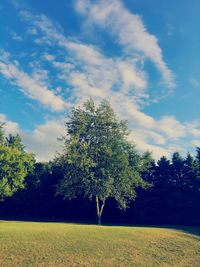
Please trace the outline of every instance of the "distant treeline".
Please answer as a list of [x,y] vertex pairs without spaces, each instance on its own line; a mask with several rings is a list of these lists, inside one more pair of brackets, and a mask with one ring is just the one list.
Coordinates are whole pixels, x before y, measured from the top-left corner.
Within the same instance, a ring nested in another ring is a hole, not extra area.
[[[146,224],[169,224],[200,225],[200,155],[200,150],[198,147],[196,159],[189,154],[184,160],[178,153],[174,153],[171,161],[163,157],[156,163],[152,162],[151,168],[143,174],[143,178],[153,185],[148,189],[137,189],[137,197],[135,201],[130,203],[129,207],[125,212],[118,209],[114,201],[109,200],[102,219],[104,223]],[[96,219],[95,207],[93,202],[81,196],[70,201],[64,200],[59,196],[55,196],[55,188],[60,178],[54,171],[52,163],[36,163],[34,173],[26,177],[26,189],[18,191],[13,197],[7,199],[0,204],[0,217],[3,218],[33,219],[38,220],[42,219],[51,220],[69,220],[94,222]]]
[[46,163],[36,162],[33,154],[26,152],[19,135],[10,135],[6,137],[3,130],[4,125],[0,123],[0,200],[0,219],[81,221],[102,223],[131,224],[200,225],[200,148],[197,148],[195,157],[188,153],[184,159],[177,151],[173,154],[170,160],[163,156],[156,163],[149,152],[142,154],[137,151],[134,145],[127,140],[128,133],[127,122],[118,120],[109,103],[103,100],[97,108],[91,99],[84,103],[83,108],[74,108],[66,122],[67,133],[63,138],[63,151],[50,162]]

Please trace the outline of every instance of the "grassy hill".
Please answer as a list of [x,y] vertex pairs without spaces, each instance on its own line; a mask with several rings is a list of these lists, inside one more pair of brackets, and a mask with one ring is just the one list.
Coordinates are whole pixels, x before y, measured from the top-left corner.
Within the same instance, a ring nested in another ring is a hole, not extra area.
[[11,266],[43,266],[47,267],[52,266],[119,266],[145,266],[149,267],[164,266],[183,266],[200,267],[200,229],[196,228],[189,228],[173,229],[165,228],[143,227],[100,226],[57,223],[14,222],[0,221],[0,266],[4,267]]

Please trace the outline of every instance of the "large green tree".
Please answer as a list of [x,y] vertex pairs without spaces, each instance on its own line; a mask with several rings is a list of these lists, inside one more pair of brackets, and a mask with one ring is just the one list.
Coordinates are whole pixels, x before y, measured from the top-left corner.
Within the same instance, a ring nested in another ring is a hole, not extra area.
[[69,199],[75,198],[78,195],[83,195],[96,201],[96,210],[98,223],[101,224],[101,219],[104,207],[108,198],[112,198],[116,200],[120,208],[126,209],[130,200],[134,200],[136,196],[136,187],[147,187],[147,183],[141,178],[141,172],[144,171],[148,164],[148,155],[140,156],[133,145],[127,141],[128,131],[126,121],[118,121],[114,112],[110,105],[107,101],[102,101],[97,108],[91,98],[84,103],[83,108],[79,107],[73,109],[66,123],[67,129],[67,133],[64,139],[65,143],[63,153],[56,159],[55,163],[58,164],[63,171],[63,177],[57,187],[57,194],[60,194]]
[[14,136],[10,134],[6,139],[4,136],[2,124],[0,126],[0,200],[2,200],[6,197],[12,196],[18,189],[24,188],[24,180],[27,174],[33,170],[34,158],[32,154],[26,152],[22,144],[21,139],[19,135]]

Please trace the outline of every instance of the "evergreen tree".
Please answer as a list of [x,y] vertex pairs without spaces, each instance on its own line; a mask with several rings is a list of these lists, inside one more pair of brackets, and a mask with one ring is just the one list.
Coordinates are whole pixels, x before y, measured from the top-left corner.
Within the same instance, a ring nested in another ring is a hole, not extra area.
[[155,168],[155,184],[160,184],[166,186],[168,186],[170,184],[171,180],[171,171],[170,160],[169,160],[164,156],[159,159],[161,160],[158,160],[157,165]]
[[186,158],[184,162],[184,179],[183,186],[190,189],[194,188],[195,181],[197,178],[198,170],[198,166],[197,162],[194,158],[190,153],[188,153]]
[[172,156],[171,173],[172,180],[171,182],[175,185],[173,186],[178,186],[180,187],[182,185],[184,177],[184,169],[183,171],[184,164],[184,160],[180,155],[178,152],[174,152]]

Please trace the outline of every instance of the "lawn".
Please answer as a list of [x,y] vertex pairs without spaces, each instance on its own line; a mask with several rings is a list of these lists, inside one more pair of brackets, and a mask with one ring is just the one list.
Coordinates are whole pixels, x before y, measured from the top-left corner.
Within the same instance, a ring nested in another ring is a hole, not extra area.
[[105,226],[83,225],[76,224],[54,223],[20,222],[16,222],[0,221],[0,266],[4,267],[11,266],[43,266],[47,267],[52,266],[66,266],[64,267],[73,266],[145,266],[149,267],[164,266],[183,266],[200,267],[200,229],[196,228],[176,228],[139,227]]

